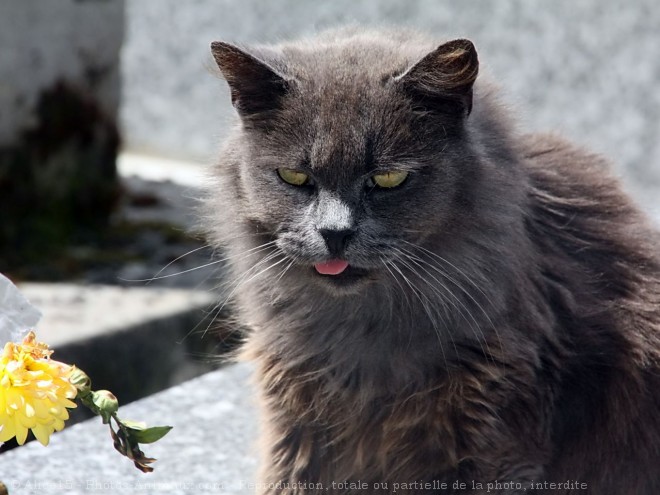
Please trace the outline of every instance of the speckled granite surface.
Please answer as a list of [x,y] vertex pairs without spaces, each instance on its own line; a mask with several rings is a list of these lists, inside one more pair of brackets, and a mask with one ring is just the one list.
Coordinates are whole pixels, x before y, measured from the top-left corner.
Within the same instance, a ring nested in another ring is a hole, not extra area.
[[193,494],[240,495],[252,493],[249,483],[254,483],[256,422],[254,394],[248,384],[249,366],[239,365],[224,368],[134,403],[120,408],[120,417],[144,421],[151,425],[170,424],[175,428],[158,443],[144,446],[143,450],[147,455],[158,459],[153,473],[143,474],[133,467],[131,462],[114,451],[107,427],[97,418],[71,427],[51,438],[51,444],[46,448],[36,442],[0,455],[0,478],[9,488],[10,495],[78,495],[96,493],[115,495],[133,494],[174,495]]
[[439,39],[462,36],[475,40],[484,72],[488,73],[503,86],[505,100],[522,116],[521,127],[531,130],[554,130],[611,158],[646,209],[660,211],[660,14],[656,0],[585,0],[577,2],[570,0],[474,0],[467,2],[424,0],[380,0],[319,2],[242,0],[200,0],[183,4],[174,0],[153,1],[127,0],[126,37],[122,53],[123,101],[121,117],[128,147],[169,155],[191,157],[210,163],[233,115],[224,84],[210,73],[214,66],[209,53],[209,42],[217,39],[246,42],[268,42],[310,34],[327,27],[354,22],[369,25],[395,24],[417,27],[437,35]]

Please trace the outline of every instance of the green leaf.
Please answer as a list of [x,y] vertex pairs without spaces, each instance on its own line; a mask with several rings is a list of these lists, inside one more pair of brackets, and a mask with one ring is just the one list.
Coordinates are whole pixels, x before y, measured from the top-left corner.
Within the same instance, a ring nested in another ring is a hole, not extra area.
[[148,427],[147,426],[145,422],[141,422],[129,420],[119,419],[117,420],[125,427],[131,430],[142,431],[140,430],[144,430]]
[[140,430],[129,428],[129,434],[132,440],[136,441],[137,443],[144,444],[154,443],[166,435],[172,428],[172,426],[156,426]]

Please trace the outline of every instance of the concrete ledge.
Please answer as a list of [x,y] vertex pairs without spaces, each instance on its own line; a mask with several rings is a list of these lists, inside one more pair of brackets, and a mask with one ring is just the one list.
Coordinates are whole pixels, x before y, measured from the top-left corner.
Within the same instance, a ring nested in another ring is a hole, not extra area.
[[157,181],[169,181],[183,186],[200,188],[203,187],[208,180],[209,171],[208,167],[204,164],[189,161],[185,161],[128,152],[123,152],[118,157],[117,165],[119,173],[124,177],[137,176],[144,180]]
[[[30,302],[42,311],[43,317],[37,327],[38,338],[49,344],[54,351],[53,359],[77,365],[91,377],[94,389],[108,389],[114,392],[123,405],[216,369],[221,364],[218,355],[225,350],[213,327],[203,335],[208,325],[205,311],[213,306],[214,298],[211,292],[156,288],[130,288],[110,286],[85,286],[70,284],[28,284],[20,284],[20,289]],[[91,415],[84,407],[72,412],[72,423],[85,419]]]
[[50,446],[44,447],[35,442],[0,455],[0,479],[8,486],[10,495],[80,495],[93,493],[124,494],[201,494],[234,495],[255,493],[251,487],[256,469],[256,429],[255,396],[249,384],[250,367],[243,364],[223,368],[124,407],[120,407],[120,417],[143,421],[151,425],[170,424],[175,428],[159,443],[144,446],[145,454],[158,459],[151,474],[142,474],[128,460],[115,452],[106,426],[97,418],[75,425],[52,437]]
[[29,301],[43,313],[43,317],[38,326],[38,334],[41,339],[55,349],[77,342],[117,332],[122,332],[151,320],[162,320],[188,311],[205,307],[215,300],[209,292],[174,289],[152,288],[132,288],[97,285],[34,283],[20,283],[19,288]]

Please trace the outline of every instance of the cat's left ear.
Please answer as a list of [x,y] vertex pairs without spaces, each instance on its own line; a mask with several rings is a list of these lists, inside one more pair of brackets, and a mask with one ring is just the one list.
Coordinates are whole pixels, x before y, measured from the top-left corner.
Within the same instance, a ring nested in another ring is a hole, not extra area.
[[229,43],[216,41],[211,44],[211,50],[214,58],[223,76],[230,87],[232,103],[242,117],[250,117],[259,115],[278,108],[282,96],[287,92],[289,82],[272,67],[255,56]]
[[464,39],[457,39],[441,45],[395,79],[413,96],[431,104],[435,101],[442,106],[442,102],[458,104],[465,114],[469,115],[472,108],[473,85],[477,77],[479,65],[476,49],[471,41]]

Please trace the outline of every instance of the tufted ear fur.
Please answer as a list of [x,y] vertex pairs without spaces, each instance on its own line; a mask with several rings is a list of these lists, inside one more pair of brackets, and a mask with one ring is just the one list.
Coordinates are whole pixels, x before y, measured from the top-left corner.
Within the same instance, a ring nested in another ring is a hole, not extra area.
[[253,55],[235,46],[228,43],[216,41],[211,44],[211,50],[214,58],[219,68],[230,87],[232,103],[241,117],[249,117],[265,113],[278,108],[280,100],[288,90],[288,81],[274,69],[265,62],[257,58]]
[[476,50],[471,41],[464,39],[458,39],[443,44],[427,55],[397,78],[398,83],[415,99],[427,107],[459,108],[465,115],[469,115],[472,107],[472,88],[477,77],[479,64]]

